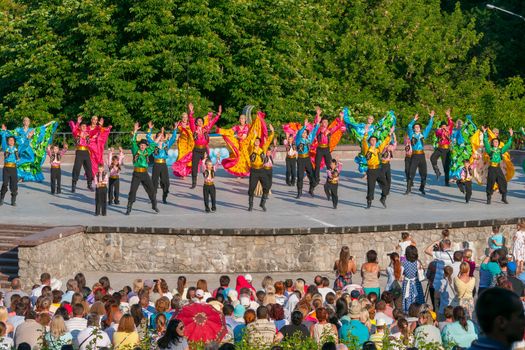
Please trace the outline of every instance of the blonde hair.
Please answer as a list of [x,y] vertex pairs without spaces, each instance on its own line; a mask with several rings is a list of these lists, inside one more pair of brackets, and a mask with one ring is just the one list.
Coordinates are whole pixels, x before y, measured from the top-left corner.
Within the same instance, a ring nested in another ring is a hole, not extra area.
[[276,304],[276,298],[274,293],[267,293],[264,298],[263,301],[263,305],[266,306],[270,304]]
[[359,317],[360,322],[362,323],[370,330],[372,325],[370,320],[370,316],[368,310],[362,310]]
[[305,285],[303,281],[301,280],[296,280],[295,283],[295,291],[299,292],[301,296],[302,297],[303,297],[305,293],[304,288]]
[[269,287],[267,286],[271,286],[273,287],[274,282],[272,277],[270,276],[265,276],[262,282],[262,288],[266,290]]
[[55,315],[51,320],[49,328],[50,328],[50,332],[54,339],[55,338],[59,338],[64,334],[68,331],[67,330],[63,317],[59,315]]
[[6,307],[2,306],[0,306],[0,322],[2,322],[6,323],[8,318],[8,311]]
[[426,321],[420,323],[428,325],[433,325],[434,321],[432,316],[430,312],[428,311],[423,311],[425,312],[421,312],[418,317],[419,319],[423,319]]
[[460,275],[463,274],[470,273],[470,265],[466,262],[462,262],[460,265]]
[[473,251],[470,249],[465,249],[464,252],[464,257],[467,259],[471,259],[473,255]]
[[135,279],[133,282],[133,290],[136,294],[137,293],[144,287],[144,283],[142,279]]

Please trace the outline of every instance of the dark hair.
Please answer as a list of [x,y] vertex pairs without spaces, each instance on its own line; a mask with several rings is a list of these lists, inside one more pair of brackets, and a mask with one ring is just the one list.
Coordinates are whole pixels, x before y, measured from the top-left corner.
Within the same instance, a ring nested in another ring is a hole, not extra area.
[[256,313],[257,319],[267,319],[268,317],[268,308],[265,306],[259,306],[257,309]]
[[384,291],[381,295],[380,299],[384,301],[386,304],[390,304],[392,303],[394,299],[394,295],[389,291]]
[[105,276],[104,276],[99,279],[99,282],[104,290],[107,292],[111,289],[109,278]]
[[234,311],[234,307],[230,304],[225,304],[222,310],[224,315],[227,316],[228,316],[232,315]]
[[286,279],[284,282],[285,288],[289,288],[293,286],[293,280],[291,279]]
[[336,350],[337,348],[336,349],[336,344],[334,342],[330,341],[331,342],[327,342],[323,344],[321,349],[324,350]]
[[337,318],[340,319],[348,314],[348,305],[346,301],[342,298],[341,298],[337,300],[335,305],[336,311]]
[[179,276],[177,282],[177,288],[176,288],[179,294],[181,295],[183,294],[186,283],[186,281],[187,281],[185,276]]
[[517,295],[511,291],[500,288],[488,288],[479,295],[475,308],[475,312],[478,317],[478,322],[480,327],[485,334],[493,332],[494,322],[499,316],[509,319],[514,312],[519,311],[523,314],[523,307],[521,301]]
[[130,313],[133,318],[135,326],[138,327],[141,325],[142,320],[144,317],[140,304],[134,304],[136,305],[132,305],[130,309]]
[[492,231],[495,233],[499,231],[501,226],[499,225],[493,225],[492,227]]
[[461,262],[463,259],[463,251],[455,251],[453,255],[453,258],[455,262]]
[[377,263],[377,252],[374,250],[369,250],[366,254],[366,258],[368,263]]
[[226,343],[222,344],[219,348],[219,350],[235,350],[235,346],[233,344],[229,343]]
[[337,166],[337,160],[334,158],[332,158],[331,162],[332,164],[336,164]]
[[444,310],[444,314],[445,318],[453,318],[454,316],[454,307],[450,305],[448,306],[446,306]]
[[412,262],[416,262],[418,259],[418,251],[416,247],[411,245],[407,247],[405,251],[405,254],[407,261]]
[[326,309],[327,308],[321,307],[316,309],[316,316],[319,322],[323,321],[327,321],[328,319],[328,313]]
[[[362,350],[376,350],[376,346],[374,342],[372,341],[365,341],[367,342],[363,343]],[[416,125],[418,125],[417,123]]]
[[299,311],[293,311],[291,315],[291,322],[292,324],[297,326],[301,325],[301,324],[303,320],[303,314]]
[[166,328],[165,334],[160,338],[158,339],[157,343],[160,349],[163,349],[168,348],[170,343],[177,343],[181,340],[181,336],[179,336],[176,330],[178,326],[181,321],[176,319],[171,319],[168,324]]
[[40,279],[41,283],[51,280],[51,277],[49,273],[42,273],[40,277]]
[[463,327],[465,331],[468,331],[468,326],[466,314],[464,308],[460,306],[456,306],[453,310],[453,317],[455,321],[459,322],[459,324]]
[[329,279],[327,277],[323,277],[322,280],[322,286],[325,287],[329,287],[330,283]]
[[411,317],[417,317],[419,316],[419,312],[421,307],[421,304],[417,303],[412,303],[409,307],[408,312],[408,316]]
[[274,304],[271,309],[272,319],[276,321],[283,320],[285,317],[284,309],[282,305],[278,304]]
[[76,304],[74,304],[72,308],[73,316],[81,315],[82,317],[84,314],[84,306],[82,304],[78,303]]
[[25,342],[24,343],[20,343],[17,348],[17,350],[31,350],[31,345]]
[[230,282],[230,280],[229,276],[225,275],[221,276],[220,276],[219,280],[220,286],[228,286]]
[[78,287],[81,292],[86,285],[86,279],[84,274],[80,272],[81,273],[77,273],[74,278],[77,282]]

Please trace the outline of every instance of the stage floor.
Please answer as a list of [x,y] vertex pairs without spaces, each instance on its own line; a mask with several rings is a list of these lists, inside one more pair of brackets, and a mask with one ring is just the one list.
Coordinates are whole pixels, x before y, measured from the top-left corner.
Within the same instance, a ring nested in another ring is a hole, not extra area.
[[[284,164],[279,163],[275,165],[272,193],[267,203],[268,212],[263,212],[259,207],[259,199],[255,198],[254,212],[247,212],[248,198],[247,194],[248,180],[233,178],[222,169],[218,170],[216,181],[217,195],[217,213],[205,214],[202,196],[202,175],[198,177],[198,187],[190,191],[191,178],[179,179],[172,177],[168,204],[159,203],[160,214],[155,214],[152,210],[144,190],[140,188],[131,215],[124,216],[131,177],[132,167],[126,166],[122,172],[120,188],[121,193],[120,206],[108,206],[108,217],[94,217],[94,193],[86,189],[86,181],[80,180],[76,193],[71,193],[71,165],[64,165],[62,175],[62,194],[57,196],[50,195],[49,178],[49,168],[44,169],[46,180],[42,183],[19,183],[18,207],[11,207],[9,192],[6,196],[6,203],[0,209],[0,218],[3,224],[22,224],[60,226],[69,225],[190,228],[267,228],[330,227],[460,221],[519,217],[524,215],[525,199],[525,177],[521,169],[517,169],[516,176],[509,184],[508,205],[501,203],[499,194],[495,194],[491,206],[486,205],[485,187],[473,186],[474,193],[470,204],[465,204],[463,196],[454,184],[445,188],[442,177],[438,185],[428,161],[429,172],[426,197],[419,193],[419,178],[417,178],[412,194],[405,197],[404,162],[398,159],[392,163],[393,185],[387,201],[388,208],[384,209],[379,202],[380,190],[376,187],[376,198],[371,209],[366,210],[366,183],[357,172],[355,162],[346,159],[343,163],[343,171],[339,187],[339,206],[335,211],[326,199],[323,188],[324,178],[316,189],[314,199],[307,193],[309,181],[305,180],[303,198],[296,200],[296,187],[289,187],[285,185]],[[161,189],[156,197],[161,198]]]

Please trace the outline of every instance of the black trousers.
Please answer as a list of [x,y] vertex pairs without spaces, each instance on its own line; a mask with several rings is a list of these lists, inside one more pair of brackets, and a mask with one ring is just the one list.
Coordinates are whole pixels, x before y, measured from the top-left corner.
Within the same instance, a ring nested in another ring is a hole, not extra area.
[[507,190],[507,182],[502,170],[500,166],[497,167],[489,166],[488,170],[486,190],[487,195],[492,195],[494,191],[494,184],[498,184],[499,192],[502,194],[506,194]]
[[296,178],[297,174],[297,158],[292,158],[286,157],[286,184],[289,185],[295,185]]
[[380,168],[372,169],[368,168],[367,173],[367,201],[371,201],[374,199],[374,195],[376,182],[379,183],[380,187],[382,189],[381,198],[386,197],[387,193],[385,193],[386,184],[386,180],[382,171]]
[[75,159],[72,174],[73,182],[77,182],[79,178],[81,168],[83,167],[87,177],[88,184],[91,184],[93,180],[93,175],[90,156],[88,150],[78,150],[77,148],[75,155]]
[[405,174],[405,179],[407,183],[409,180],[410,174],[410,170],[411,156],[409,157],[405,156],[404,162],[405,166],[404,170]]
[[[263,169],[265,173],[267,178],[266,183],[267,186],[266,193],[269,193],[273,184],[273,168],[269,169]],[[264,191],[264,186],[263,188],[263,193]]]
[[440,171],[439,170],[437,163],[438,159],[441,158],[442,163],[444,171],[445,179],[445,183],[448,184],[449,182],[450,164],[451,160],[450,153],[450,149],[447,149],[439,147],[438,148],[434,150],[433,154],[431,155],[430,159],[433,169],[436,174]]
[[385,180],[386,185],[384,189],[383,190],[385,194],[385,195],[389,195],[389,194],[391,187],[392,180],[391,171],[391,166],[390,162],[386,163],[382,163],[380,168],[382,173]]
[[96,203],[95,214],[98,215],[106,216],[107,208],[107,195],[108,191],[107,187],[103,186],[105,187],[97,187],[95,193],[95,201]]
[[156,201],[155,194],[152,182],[148,172],[137,172],[133,172],[128,201],[129,203],[133,203],[136,199],[136,195],[138,188],[141,184],[147,193],[150,200],[152,204],[152,206],[156,207]]
[[324,189],[327,196],[331,198],[333,205],[334,208],[337,207],[338,201],[338,184],[331,183],[327,181],[324,186]]
[[159,184],[160,179],[160,185],[163,191],[163,194],[166,195],[169,193],[169,188],[170,184],[169,179],[168,168],[166,163],[154,163],[152,171],[152,177],[151,175],[154,190],[156,195]]
[[203,187],[203,196],[205,208],[208,211],[210,208],[209,203],[211,198],[211,206],[212,210],[216,211],[216,189],[214,185],[210,185],[204,184]]
[[61,169],[60,167],[56,168],[55,167],[51,167],[50,174],[51,180],[50,178],[51,192],[53,194],[57,193],[60,194],[61,192]]
[[328,168],[329,167],[332,160],[332,159],[329,147],[324,148],[318,147],[317,148],[315,159],[315,177],[316,183],[317,185],[320,181],[320,174],[321,162],[323,158],[325,162],[325,166]]
[[1,189],[1,198],[3,199],[8,190],[8,185],[12,197],[16,197],[18,192],[18,183],[17,168],[15,167],[5,167],[4,165],[3,172],[3,183]]
[[304,174],[306,170],[310,185],[310,189],[311,189],[316,186],[315,185],[315,175],[313,171],[313,169],[310,158],[309,157],[303,158],[299,157],[297,160],[297,166],[298,170],[297,175],[297,186],[298,192],[301,192],[303,187]]
[[110,204],[114,202],[115,202],[116,205],[119,200],[119,194],[120,180],[117,176],[117,178],[111,178],[110,176],[109,181],[109,187],[108,191],[109,201]]
[[200,148],[194,147],[192,154],[192,184],[197,184],[198,169],[199,165],[202,161],[207,153],[207,148]]
[[413,154],[411,158],[409,174],[409,187],[413,186],[414,180],[416,173],[417,169],[421,178],[420,190],[424,190],[426,182],[427,172],[427,166],[426,161],[425,154]]
[[457,181],[457,185],[461,192],[465,193],[465,198],[466,202],[469,202],[471,198],[472,194],[472,181],[467,181],[463,182],[461,181]]
[[259,182],[260,182],[263,189],[263,196],[267,196],[269,191],[268,176],[265,170],[266,169],[260,168],[262,169],[257,169],[251,168],[250,170],[248,195],[253,198],[256,187]]

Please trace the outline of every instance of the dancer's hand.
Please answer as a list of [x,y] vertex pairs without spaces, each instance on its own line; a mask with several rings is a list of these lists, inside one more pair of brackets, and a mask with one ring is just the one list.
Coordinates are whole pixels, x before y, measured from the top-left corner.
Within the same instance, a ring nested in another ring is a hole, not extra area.
[[112,146],[111,148],[110,146],[109,151],[113,153],[114,152],[114,148]]
[[148,123],[148,127],[149,129],[153,129],[154,125],[152,121],[149,121]]
[[272,133],[274,133],[274,128],[272,124],[270,124],[269,127]]
[[365,125],[364,133],[367,134],[368,134],[369,127],[368,123],[367,125]]
[[344,118],[344,112],[342,111],[340,111],[339,115],[341,120],[345,119]]
[[218,110],[218,115],[221,115],[222,113],[222,105],[219,105]]
[[414,115],[414,119],[416,122],[419,118],[419,114],[417,112],[415,116]]
[[319,116],[321,115],[322,111],[320,107],[318,106],[317,105],[315,109],[316,111],[316,115]]
[[395,128],[393,125],[390,130],[390,135],[391,135],[395,132]]
[[3,130],[1,131],[6,131],[7,129],[5,125],[6,124],[2,124],[1,129]]
[[483,133],[485,133],[487,131],[487,127],[483,125],[481,128]]
[[304,125],[305,127],[308,123],[308,119],[306,118],[305,118]]
[[137,121],[134,125],[134,133],[136,133],[139,129],[140,131],[140,126],[138,122]]
[[66,143],[63,144],[63,149],[67,150],[68,148],[68,144]]
[[509,132],[510,136],[512,137],[514,133],[513,129],[511,128],[510,127]]
[[430,113],[430,117],[433,118],[435,116],[435,112],[433,109]]
[[446,113],[447,118],[449,118],[450,120],[451,116],[451,109],[449,109],[451,108],[447,109],[445,113]]
[[119,152],[123,153],[123,149],[120,145],[119,148]]
[[189,112],[192,113],[194,112],[194,107],[192,103],[191,102],[188,106]]
[[77,123],[81,124],[80,123],[82,122],[83,116],[80,114],[78,114],[77,117]]

